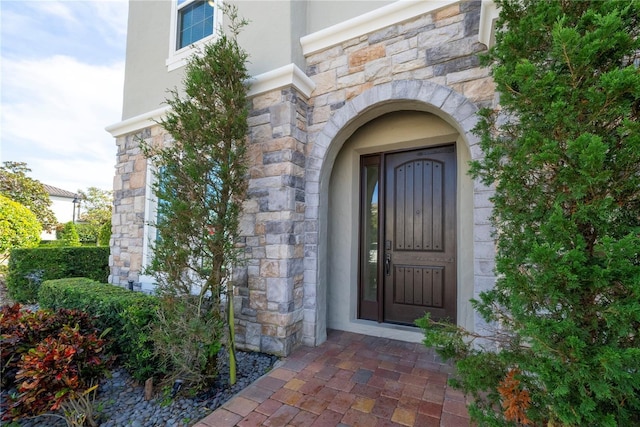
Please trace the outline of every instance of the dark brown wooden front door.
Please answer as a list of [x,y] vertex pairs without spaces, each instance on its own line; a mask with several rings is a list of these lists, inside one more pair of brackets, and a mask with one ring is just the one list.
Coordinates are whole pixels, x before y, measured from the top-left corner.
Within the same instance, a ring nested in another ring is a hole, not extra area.
[[454,145],[440,147],[375,155],[363,157],[361,164],[361,222],[359,308],[359,318],[393,323],[410,324],[429,311],[433,319],[446,319],[456,322],[456,161]]
[[455,208],[456,186],[456,164],[454,146],[440,147],[385,155],[385,189],[384,284],[384,320],[388,322],[414,324],[415,319],[423,316],[426,311],[430,312],[433,319],[447,319],[456,322],[456,213]]

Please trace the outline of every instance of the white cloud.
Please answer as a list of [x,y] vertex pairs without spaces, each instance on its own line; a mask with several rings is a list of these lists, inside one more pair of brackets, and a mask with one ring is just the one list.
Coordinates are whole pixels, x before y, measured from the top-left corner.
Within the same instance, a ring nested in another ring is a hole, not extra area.
[[127,26],[128,3],[124,0],[114,0],[110,1],[93,1],[89,4],[94,8],[95,16],[101,20],[104,25],[101,25],[102,32],[109,34],[111,38],[115,37],[120,40],[124,40],[126,36]]
[[121,115],[124,72],[124,58],[128,5],[127,0],[28,0],[12,1],[0,0],[2,12],[1,39],[2,101],[0,127],[0,161],[24,161],[32,170],[32,177],[48,184],[72,191],[93,186],[105,189],[112,189],[116,151],[114,139],[104,130],[105,126],[120,120]]
[[76,24],[77,22],[71,9],[61,1],[42,1],[42,2],[33,3],[32,7],[35,7],[39,9],[39,11],[50,15],[54,18],[61,18],[66,21]]
[[122,102],[124,63],[119,63],[109,66],[88,65],[66,55],[37,60],[2,60],[3,84],[2,127],[3,160],[26,161],[33,172],[32,176],[49,184],[71,191],[92,186],[107,189],[111,189],[115,162],[115,143],[112,137],[103,130],[106,125],[119,120]]

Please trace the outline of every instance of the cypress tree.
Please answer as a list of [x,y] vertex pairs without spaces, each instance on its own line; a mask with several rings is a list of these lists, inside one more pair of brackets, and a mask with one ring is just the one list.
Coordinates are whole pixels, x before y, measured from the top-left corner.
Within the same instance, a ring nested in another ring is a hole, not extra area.
[[[216,376],[217,356],[222,338],[222,321],[221,305],[224,295],[227,301],[228,331],[227,347],[230,359],[231,383],[235,383],[235,363],[233,307],[232,267],[242,262],[243,249],[238,246],[239,219],[247,185],[246,145],[248,108],[246,99],[248,74],[246,67],[247,53],[238,45],[237,36],[246,21],[238,18],[236,7],[225,5],[225,16],[230,18],[226,33],[220,32],[215,41],[193,56],[188,63],[183,83],[184,95],[174,90],[167,102],[171,109],[161,123],[174,140],[161,147],[143,144],[143,150],[152,160],[158,172],[154,192],[158,200],[158,219],[155,223],[158,237],[153,244],[153,261],[148,271],[156,277],[158,293],[164,297],[165,324],[157,329],[158,348],[170,361],[176,376],[185,376],[188,370],[194,383],[210,383]],[[191,349],[187,338],[178,331],[192,336]],[[193,370],[195,363],[201,375]],[[180,354],[184,355],[180,361],[175,358]]]

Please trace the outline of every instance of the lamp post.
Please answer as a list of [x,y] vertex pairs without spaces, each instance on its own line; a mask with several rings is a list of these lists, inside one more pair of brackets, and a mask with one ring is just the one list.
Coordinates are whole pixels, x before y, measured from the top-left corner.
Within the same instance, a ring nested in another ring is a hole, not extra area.
[[80,205],[79,204],[80,202],[77,194],[75,194],[72,202],[73,204],[73,211],[72,222],[75,223],[76,213],[76,204]]

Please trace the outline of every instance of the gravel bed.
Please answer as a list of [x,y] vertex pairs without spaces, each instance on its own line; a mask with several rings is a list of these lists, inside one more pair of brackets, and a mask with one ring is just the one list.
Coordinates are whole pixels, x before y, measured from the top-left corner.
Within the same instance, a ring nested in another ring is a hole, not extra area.
[[[144,401],[144,386],[136,384],[123,369],[116,368],[112,372],[112,377],[101,382],[96,400],[96,406],[100,408],[99,425],[103,427],[118,427],[122,426],[141,427],[180,427],[191,426],[209,414],[236,394],[269,371],[279,359],[275,356],[261,353],[237,351],[237,383],[233,386],[228,386],[228,367],[226,354],[219,358],[220,368],[219,379],[212,388],[192,398],[178,397],[168,403],[163,402],[162,395],[148,401]],[[55,427],[66,426],[66,422],[60,418],[49,414],[7,425],[27,427]],[[0,404],[4,403],[6,396],[3,391]]]

